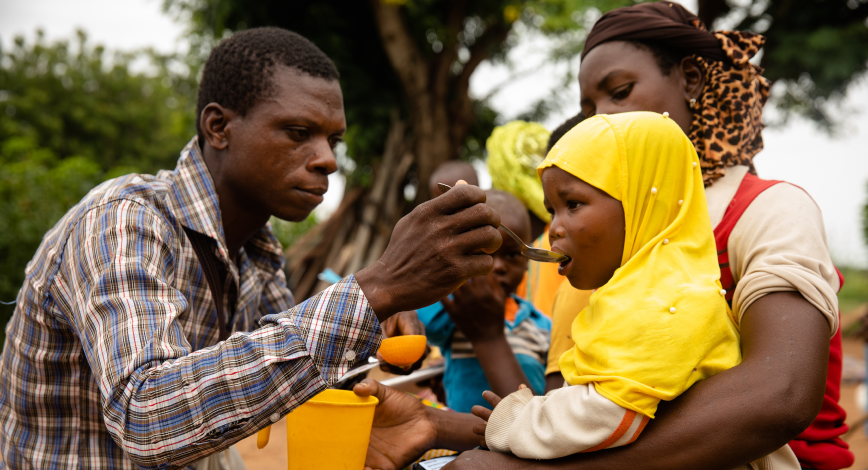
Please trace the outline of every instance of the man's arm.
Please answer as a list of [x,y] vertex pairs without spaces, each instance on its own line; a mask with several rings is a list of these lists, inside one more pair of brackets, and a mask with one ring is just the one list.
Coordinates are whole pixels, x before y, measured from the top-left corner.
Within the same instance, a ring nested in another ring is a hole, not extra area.
[[781,292],[764,296],[751,305],[741,320],[743,359],[741,364],[695,385],[670,403],[661,402],[657,418],[650,423],[636,442],[618,449],[583,454],[552,461],[527,461],[492,452],[476,451],[465,453],[448,468],[453,469],[545,469],[554,468],[587,469],[661,469],[684,468],[729,469],[764,456],[780,448],[808,427],[819,411],[823,398],[828,357],[828,324],[823,314],[797,293]]
[[[75,292],[68,316],[78,335],[101,394],[105,424],[117,443],[141,467],[181,466],[218,451],[273,422],[339,379],[354,363],[371,355],[379,344],[380,324],[395,313],[431,303],[448,294],[466,279],[491,270],[492,258],[477,250],[495,251],[500,242],[498,214],[484,205],[484,192],[468,186],[417,208],[397,226],[383,259],[374,267],[347,278],[287,312],[265,316],[258,331],[236,334],[214,346],[193,352],[179,321],[193,302],[176,289],[175,235],[161,215],[149,207],[127,199],[102,205],[83,217],[70,235],[63,274]],[[376,313],[367,299],[369,291],[378,304]]]
[[61,275],[75,288],[76,299],[69,314],[101,393],[104,418],[108,430],[130,458],[140,466],[183,465],[220,450],[271,422],[270,417],[284,415],[341,377],[354,364],[355,356],[366,357],[377,349],[381,326],[352,276],[285,313],[264,316],[261,329],[248,333],[237,333],[218,345],[193,352],[178,319],[190,309],[189,300],[174,287],[177,274],[173,232],[153,209],[126,201],[103,206],[84,217],[71,235]]

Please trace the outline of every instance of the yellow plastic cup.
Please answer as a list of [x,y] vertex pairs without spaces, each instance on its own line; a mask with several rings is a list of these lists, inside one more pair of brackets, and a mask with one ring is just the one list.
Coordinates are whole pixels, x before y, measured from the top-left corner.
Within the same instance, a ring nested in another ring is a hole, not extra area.
[[287,450],[289,470],[334,469],[363,469],[371,432],[374,413],[378,400],[374,397],[363,398],[356,395],[351,391],[335,390],[325,390],[297,408],[287,416]]

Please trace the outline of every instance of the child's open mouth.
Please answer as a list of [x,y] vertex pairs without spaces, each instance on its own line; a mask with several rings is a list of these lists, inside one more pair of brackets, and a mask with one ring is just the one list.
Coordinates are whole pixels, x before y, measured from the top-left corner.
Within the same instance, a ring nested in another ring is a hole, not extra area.
[[567,276],[572,266],[573,260],[572,258],[568,258],[568,259],[559,263],[558,270],[558,274],[562,276]]

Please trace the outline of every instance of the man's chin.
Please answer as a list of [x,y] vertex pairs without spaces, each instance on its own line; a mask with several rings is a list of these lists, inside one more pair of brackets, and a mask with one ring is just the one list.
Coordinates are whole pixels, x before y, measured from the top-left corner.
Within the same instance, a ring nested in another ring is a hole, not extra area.
[[314,206],[310,208],[304,207],[293,207],[293,210],[286,210],[273,213],[274,217],[284,221],[297,223],[306,220],[311,214],[316,207]]

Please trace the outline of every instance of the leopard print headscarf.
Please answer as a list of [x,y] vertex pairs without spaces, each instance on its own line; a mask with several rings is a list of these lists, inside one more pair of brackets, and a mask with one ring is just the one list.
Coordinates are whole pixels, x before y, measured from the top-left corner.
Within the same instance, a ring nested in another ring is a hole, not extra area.
[[616,40],[655,41],[683,50],[690,54],[705,74],[705,86],[696,102],[691,108],[693,119],[688,135],[694,144],[701,162],[704,182],[707,187],[724,175],[727,167],[737,165],[747,165],[754,171],[752,159],[763,147],[762,132],[762,109],[769,97],[770,81],[761,75],[764,70],[748,62],[764,44],[765,37],[747,32],[725,31],[709,32],[700,19],[677,3],[665,1],[639,4],[610,11],[599,19],[588,36],[583,55],[601,43]]
[[705,85],[693,111],[693,118],[689,134],[699,156],[705,185],[709,186],[717,179],[724,176],[726,167],[737,165],[747,165],[755,173],[752,158],[763,149],[762,128],[762,110],[769,97],[770,81],[761,75],[763,69],[748,62],[759,50],[765,41],[764,37],[751,33],[728,31],[713,32],[720,41],[723,49],[732,62],[708,60],[698,55],[691,56],[705,73]]

